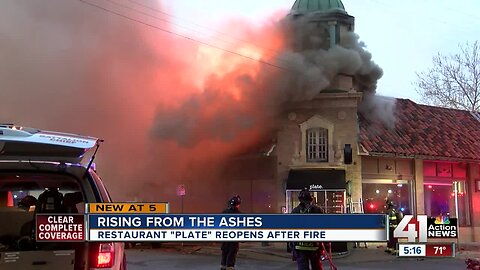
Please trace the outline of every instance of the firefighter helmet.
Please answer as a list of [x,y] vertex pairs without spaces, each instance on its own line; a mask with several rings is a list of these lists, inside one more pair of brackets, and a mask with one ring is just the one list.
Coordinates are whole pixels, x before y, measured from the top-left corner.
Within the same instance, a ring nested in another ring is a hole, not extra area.
[[393,201],[392,200],[388,200],[387,198],[386,203],[387,207],[394,207],[395,205]]
[[241,203],[241,197],[238,195],[233,196],[228,202],[229,206],[239,206]]
[[310,203],[313,201],[313,198],[311,194],[307,188],[304,188],[299,194],[298,199],[301,201],[299,202]]
[[21,200],[18,204],[19,207],[30,208],[30,206],[32,206],[36,205],[37,201],[37,200],[34,196],[30,195],[28,195],[21,199]]

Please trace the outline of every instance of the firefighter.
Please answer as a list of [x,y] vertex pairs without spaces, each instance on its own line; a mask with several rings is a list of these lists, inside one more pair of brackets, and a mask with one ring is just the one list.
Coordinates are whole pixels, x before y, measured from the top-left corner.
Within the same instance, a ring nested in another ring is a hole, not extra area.
[[398,253],[397,245],[398,241],[398,239],[393,237],[393,233],[399,222],[398,217],[399,216],[394,204],[392,200],[387,200],[386,205],[387,209],[387,213],[389,220],[389,240],[387,244],[387,247],[386,252],[388,252],[394,254],[394,255]]
[[[221,267],[222,270],[233,270],[235,266],[236,258],[239,248],[239,242],[223,242],[221,248],[222,252]],[[236,195],[229,200],[227,207],[222,213],[229,214],[240,214],[239,208],[241,204],[241,199],[239,195]]]
[[[324,270],[321,261],[321,243],[317,242],[296,242],[292,244],[291,249],[293,253],[294,260],[297,262],[298,270]],[[292,210],[292,214],[323,213],[323,210],[319,207],[313,204],[313,198],[307,188],[304,188],[300,193],[298,197],[299,201],[300,201],[299,205]]]
[[31,207],[36,205],[37,204],[37,200],[34,196],[30,195],[28,195],[23,198],[22,198],[18,204],[18,207],[25,210],[26,211],[30,211]]

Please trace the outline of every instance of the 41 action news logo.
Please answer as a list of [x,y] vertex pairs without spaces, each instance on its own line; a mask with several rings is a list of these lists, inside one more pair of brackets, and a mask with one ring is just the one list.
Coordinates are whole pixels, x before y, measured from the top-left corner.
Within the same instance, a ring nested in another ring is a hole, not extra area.
[[450,218],[447,216],[440,215],[435,218],[429,218],[425,215],[419,215],[415,219],[413,215],[405,215],[393,232],[395,238],[407,238],[409,242],[415,242],[416,238],[418,238],[418,242],[427,242],[427,238],[458,238],[458,233],[457,218]]

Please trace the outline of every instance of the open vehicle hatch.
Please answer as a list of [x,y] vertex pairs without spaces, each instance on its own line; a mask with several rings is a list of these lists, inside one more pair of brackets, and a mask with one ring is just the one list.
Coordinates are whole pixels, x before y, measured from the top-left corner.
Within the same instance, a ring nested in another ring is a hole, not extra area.
[[0,160],[24,160],[47,161],[56,161],[70,163],[80,163],[87,152],[98,144],[99,139],[92,137],[83,136],[74,134],[45,131],[30,128],[18,127],[11,125],[0,125]]

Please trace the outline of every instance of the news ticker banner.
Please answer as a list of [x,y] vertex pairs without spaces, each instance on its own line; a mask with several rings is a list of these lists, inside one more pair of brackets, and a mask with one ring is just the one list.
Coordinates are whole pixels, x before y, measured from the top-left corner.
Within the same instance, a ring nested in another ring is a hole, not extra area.
[[322,241],[388,241],[386,225],[388,221],[386,215],[378,214],[274,214],[255,215],[251,214],[168,214],[168,207],[163,204],[149,203],[110,203],[106,204],[87,204],[87,211],[86,215],[78,214],[37,214],[37,223],[36,232],[38,241],[177,241]]
[[399,253],[397,254],[401,257],[455,257],[455,243],[399,243],[398,246]]
[[318,214],[267,214],[261,215],[241,214],[131,214],[88,214],[88,233],[90,241],[230,241],[234,240],[239,241],[387,241],[386,215],[350,214],[330,214],[326,215]]

